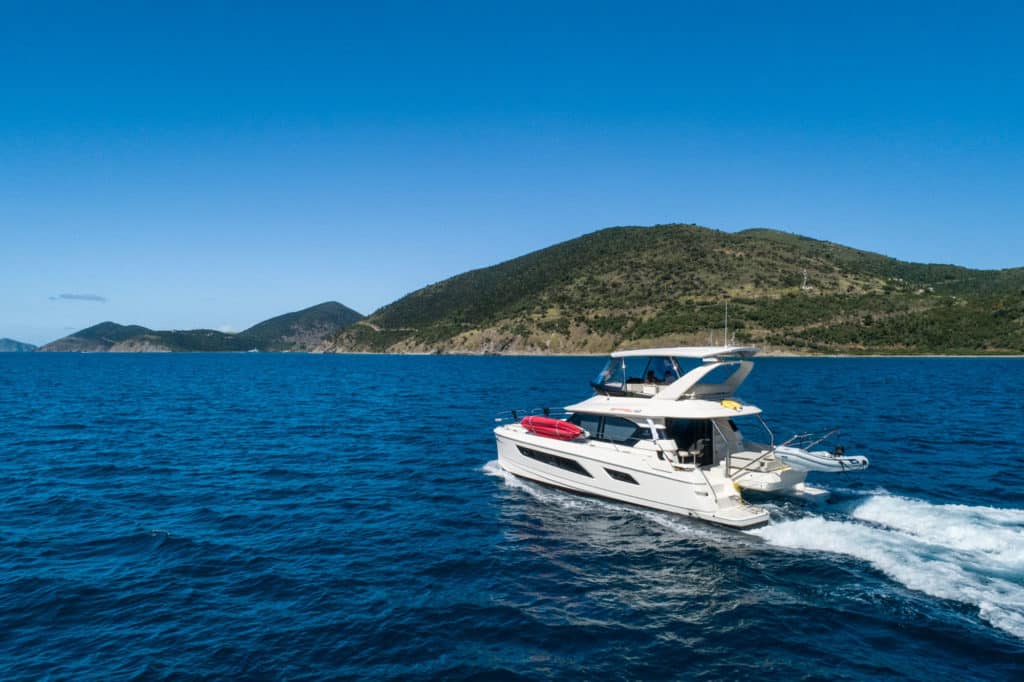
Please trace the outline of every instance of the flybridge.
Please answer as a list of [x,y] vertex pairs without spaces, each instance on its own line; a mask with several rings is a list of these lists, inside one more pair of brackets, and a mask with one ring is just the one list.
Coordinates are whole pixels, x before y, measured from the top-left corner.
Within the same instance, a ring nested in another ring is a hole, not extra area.
[[[663,400],[675,400],[698,397],[707,398],[731,396],[750,373],[754,365],[750,359],[758,352],[758,348],[747,346],[674,347],[617,351],[612,353],[607,364],[591,384],[598,393],[603,395],[655,398]],[[693,360],[703,361],[694,367]]]
[[758,353],[759,349],[751,346],[705,346],[703,347],[673,347],[616,351],[610,354],[612,358],[640,357],[670,357],[694,359],[704,359],[737,356],[743,358],[748,358]]

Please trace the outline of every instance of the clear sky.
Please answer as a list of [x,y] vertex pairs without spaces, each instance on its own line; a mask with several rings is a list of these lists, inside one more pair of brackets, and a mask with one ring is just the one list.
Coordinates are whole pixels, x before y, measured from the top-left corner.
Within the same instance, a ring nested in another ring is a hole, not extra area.
[[366,313],[414,289],[472,268],[485,266],[607,226],[691,222],[731,231],[752,227],[772,227],[914,260],[991,268],[1024,266],[1024,12],[1020,3],[600,3],[237,3],[0,3],[0,335],[40,344],[106,319],[158,328],[243,328],[274,315],[333,299]]

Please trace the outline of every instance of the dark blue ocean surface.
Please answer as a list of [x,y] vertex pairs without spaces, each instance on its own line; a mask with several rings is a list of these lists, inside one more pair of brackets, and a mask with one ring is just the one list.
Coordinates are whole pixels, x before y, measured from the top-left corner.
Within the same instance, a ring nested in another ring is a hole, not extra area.
[[860,475],[811,477],[834,492],[832,505],[771,502],[773,524],[752,532],[734,531],[679,517],[564,493],[503,477],[494,462],[493,418],[501,409],[570,403],[588,395],[587,381],[603,364],[600,358],[492,358],[269,355],[0,355],[0,679],[214,678],[604,678],[1011,679],[1024,677],[1024,359],[762,359],[740,394],[763,408],[780,434],[842,425],[847,453],[869,455],[873,467]]

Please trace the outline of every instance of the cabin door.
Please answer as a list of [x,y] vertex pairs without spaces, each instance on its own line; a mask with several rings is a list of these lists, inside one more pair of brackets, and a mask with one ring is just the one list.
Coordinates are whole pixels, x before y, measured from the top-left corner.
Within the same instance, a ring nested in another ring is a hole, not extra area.
[[712,434],[712,426],[710,420],[666,419],[666,430],[669,437],[675,440],[680,453],[688,459],[692,458],[697,466],[711,466],[714,462],[714,448]]

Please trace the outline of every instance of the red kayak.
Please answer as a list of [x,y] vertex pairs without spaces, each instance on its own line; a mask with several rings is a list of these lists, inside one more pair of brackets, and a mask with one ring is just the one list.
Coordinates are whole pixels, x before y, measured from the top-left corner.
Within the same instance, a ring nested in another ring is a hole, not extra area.
[[584,430],[574,424],[562,420],[540,416],[529,416],[521,419],[521,425],[530,432],[542,436],[562,440],[572,440],[584,435]]

